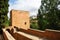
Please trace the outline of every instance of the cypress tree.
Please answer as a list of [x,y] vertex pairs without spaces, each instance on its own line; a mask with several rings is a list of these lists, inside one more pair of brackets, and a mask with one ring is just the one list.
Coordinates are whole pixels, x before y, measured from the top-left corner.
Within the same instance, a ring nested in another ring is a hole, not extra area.
[[4,27],[5,27],[8,19],[7,15],[8,11],[8,5],[9,7],[8,2],[10,0],[0,0],[0,30]]

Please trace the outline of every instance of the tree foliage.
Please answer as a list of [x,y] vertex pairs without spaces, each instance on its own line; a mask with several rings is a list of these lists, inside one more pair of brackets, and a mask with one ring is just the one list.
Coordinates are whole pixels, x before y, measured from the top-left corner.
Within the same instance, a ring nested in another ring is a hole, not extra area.
[[8,19],[7,15],[8,11],[8,5],[9,7],[8,2],[10,0],[0,0],[0,28],[5,27],[7,23]]
[[48,28],[49,29],[55,29],[60,30],[60,11],[58,7],[60,5],[60,1],[58,0],[42,0],[41,3],[40,9],[38,11],[38,16],[37,14],[38,20],[38,24],[40,28],[38,29],[44,30]]
[[39,28],[37,22],[37,18],[30,17],[30,28],[34,29],[38,29]]

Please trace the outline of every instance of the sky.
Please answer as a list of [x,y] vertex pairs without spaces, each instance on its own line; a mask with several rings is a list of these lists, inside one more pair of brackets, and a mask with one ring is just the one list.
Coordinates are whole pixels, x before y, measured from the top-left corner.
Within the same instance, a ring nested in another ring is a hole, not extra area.
[[8,17],[10,14],[9,15],[10,11],[10,10],[14,9],[15,10],[20,10],[29,11],[30,12],[30,16],[37,15],[38,11],[39,8],[41,4],[41,0],[9,0],[9,8]]

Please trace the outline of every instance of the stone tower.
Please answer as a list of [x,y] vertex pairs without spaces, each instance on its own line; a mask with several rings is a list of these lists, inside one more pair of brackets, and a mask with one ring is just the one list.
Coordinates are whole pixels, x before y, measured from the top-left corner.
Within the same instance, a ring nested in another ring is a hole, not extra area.
[[19,28],[28,29],[30,28],[30,24],[29,13],[28,11],[16,10],[11,10],[10,14],[11,26],[14,27],[15,26]]

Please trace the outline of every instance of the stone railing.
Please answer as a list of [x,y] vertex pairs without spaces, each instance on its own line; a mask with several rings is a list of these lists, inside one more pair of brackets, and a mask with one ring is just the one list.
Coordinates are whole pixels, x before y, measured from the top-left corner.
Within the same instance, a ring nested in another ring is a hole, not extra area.
[[60,31],[56,30],[46,29],[44,35],[45,33],[45,37],[51,40],[60,40]]
[[23,35],[22,35],[13,31],[16,31],[13,29],[9,30],[8,28],[7,31],[9,31],[10,34],[17,40],[32,40],[28,38]]
[[42,38],[50,40],[60,40],[60,31],[56,30],[46,29],[45,31],[41,31],[33,29],[23,30],[25,29],[19,29],[17,30],[28,34],[29,34]]
[[[17,40],[31,40],[29,36],[29,39],[27,35],[26,37],[27,34],[35,36],[41,38],[49,40],[60,40],[60,31],[56,30],[47,29],[44,31],[32,29],[28,29],[28,30],[23,29],[19,28],[21,29],[15,28],[17,29],[17,33],[15,29],[10,29],[12,30],[7,29],[8,32]],[[5,32],[3,30],[3,34],[6,40],[8,40],[8,39]],[[26,35],[25,36],[20,33],[21,32],[26,33]],[[14,32],[14,30],[15,30],[15,31]],[[18,34],[18,32],[19,32],[19,33]]]
[[9,32],[4,29],[3,30],[3,34],[4,40],[15,40],[13,36],[12,38],[12,36]]
[[[60,31],[56,30],[46,29],[45,31],[41,31],[33,30],[30,29],[28,30],[33,32],[31,34],[37,35],[36,36],[45,38],[49,40],[60,40]],[[36,34],[34,34],[34,33],[35,33]]]

